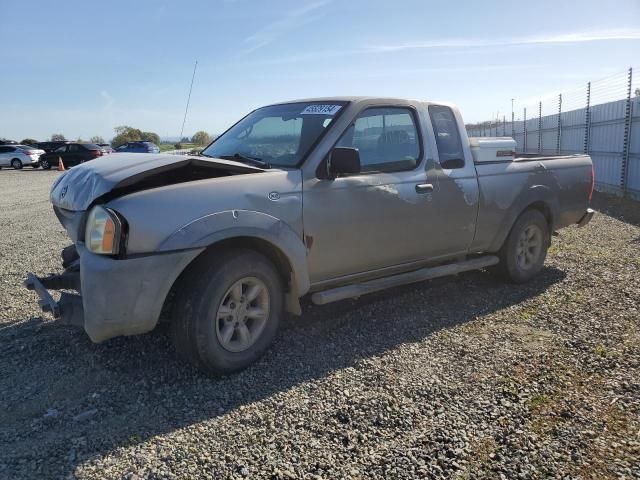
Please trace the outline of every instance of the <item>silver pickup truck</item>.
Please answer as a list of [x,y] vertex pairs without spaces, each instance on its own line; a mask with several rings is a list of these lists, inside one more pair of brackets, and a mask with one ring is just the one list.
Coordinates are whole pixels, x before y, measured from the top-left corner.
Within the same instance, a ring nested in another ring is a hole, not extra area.
[[[74,243],[62,251],[64,273],[41,278],[29,273],[25,285],[39,294],[41,306],[61,321],[82,326],[94,342],[150,331],[167,318],[177,350],[206,372],[219,374],[240,370],[258,358],[271,344],[284,311],[301,314],[300,298],[308,294],[316,305],[356,297],[381,289],[490,266],[515,283],[526,282],[541,270],[553,231],[571,225],[585,226],[594,213],[588,208],[595,180],[591,160],[587,155],[515,156],[515,143],[510,138],[468,139],[459,111],[453,105],[400,99],[351,97],[312,99],[276,104],[254,110],[222,134],[198,156],[117,153],[78,166],[61,175],[51,188],[53,210]],[[77,290],[79,295],[64,291],[56,302],[47,290]]]

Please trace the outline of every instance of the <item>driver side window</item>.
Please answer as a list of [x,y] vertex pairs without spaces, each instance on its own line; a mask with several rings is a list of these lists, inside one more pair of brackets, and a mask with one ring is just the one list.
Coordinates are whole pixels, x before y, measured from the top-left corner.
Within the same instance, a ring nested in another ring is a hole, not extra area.
[[359,150],[361,166],[361,172],[389,172],[411,170],[419,163],[421,151],[419,137],[413,112],[409,108],[393,107],[367,109],[358,116],[355,121],[344,133],[336,145],[338,147],[355,148]]

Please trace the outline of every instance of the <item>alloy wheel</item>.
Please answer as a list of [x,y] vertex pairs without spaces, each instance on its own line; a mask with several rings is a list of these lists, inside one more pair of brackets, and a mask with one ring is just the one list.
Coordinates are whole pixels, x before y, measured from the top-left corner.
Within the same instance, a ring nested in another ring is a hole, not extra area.
[[228,351],[236,353],[245,351],[257,341],[263,331],[269,316],[270,303],[269,290],[263,281],[255,277],[246,277],[237,281],[227,290],[217,310],[215,320],[217,337],[222,347]]

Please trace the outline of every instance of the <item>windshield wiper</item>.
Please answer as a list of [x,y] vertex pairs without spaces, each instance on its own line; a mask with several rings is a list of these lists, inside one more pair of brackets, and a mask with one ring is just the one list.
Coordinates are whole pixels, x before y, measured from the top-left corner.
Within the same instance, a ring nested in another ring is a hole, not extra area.
[[257,157],[253,157],[238,153],[234,153],[233,155],[222,155],[217,157],[219,158],[229,160],[241,161],[242,162],[269,169],[272,166],[267,162]]

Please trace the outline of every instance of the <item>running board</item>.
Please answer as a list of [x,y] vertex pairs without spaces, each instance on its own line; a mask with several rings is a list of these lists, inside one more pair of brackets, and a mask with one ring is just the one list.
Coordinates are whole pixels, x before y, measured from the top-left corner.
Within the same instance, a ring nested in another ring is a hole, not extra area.
[[311,297],[314,304],[321,305],[345,299],[352,298],[398,286],[415,283],[440,277],[456,274],[467,271],[479,269],[498,264],[500,259],[496,256],[484,256],[451,264],[425,268],[409,272],[376,279],[365,282],[335,288],[315,293]]

